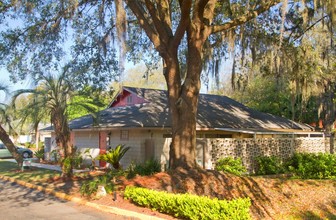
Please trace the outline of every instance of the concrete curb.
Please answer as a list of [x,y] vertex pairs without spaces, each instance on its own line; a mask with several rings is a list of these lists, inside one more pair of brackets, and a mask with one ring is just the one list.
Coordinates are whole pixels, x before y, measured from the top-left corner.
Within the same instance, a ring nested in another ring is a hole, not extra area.
[[157,217],[143,214],[115,207],[103,205],[101,205],[84,200],[81,198],[73,196],[60,192],[58,192],[52,189],[40,186],[21,180],[6,176],[1,176],[0,174],[0,179],[2,179],[8,181],[14,182],[25,187],[38,190],[49,194],[64,200],[66,200],[74,202],[78,204],[87,206],[102,211],[122,216],[129,217],[137,218],[143,220],[164,220],[164,219]]

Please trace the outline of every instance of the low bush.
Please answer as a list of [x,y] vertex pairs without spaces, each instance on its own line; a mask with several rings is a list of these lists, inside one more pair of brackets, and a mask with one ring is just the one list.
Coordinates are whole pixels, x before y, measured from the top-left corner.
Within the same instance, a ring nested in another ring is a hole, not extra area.
[[336,179],[336,155],[332,154],[324,153],[296,153],[284,163],[281,163],[281,161],[278,157],[274,156],[268,157],[264,156],[256,158],[257,164],[257,169],[256,174],[261,175],[277,174],[282,173],[287,173],[295,175],[297,177],[305,179]]
[[93,194],[97,193],[98,187],[98,186],[102,185],[105,189],[108,194],[112,193],[115,187],[115,184],[113,180],[118,174],[118,173],[111,171],[109,172],[104,174],[104,175],[96,177],[93,178],[95,179],[85,181],[81,186],[80,188],[80,192],[82,196],[88,197],[92,197]]
[[215,170],[220,171],[228,172],[237,175],[241,175],[247,172],[246,168],[244,167],[240,158],[235,159],[232,157],[225,157],[227,158],[222,158],[217,161],[215,166]]
[[284,173],[285,170],[281,161],[279,157],[275,156],[260,156],[256,158],[257,166],[256,174],[259,175],[268,175]]
[[120,161],[130,148],[131,147],[125,147],[125,145],[119,144],[121,145],[117,145],[113,150],[112,148],[109,150],[104,154],[99,155],[96,159],[99,160],[104,161],[110,164],[111,164],[114,169],[121,170],[122,168],[120,162]]
[[40,160],[44,160],[44,148],[40,148],[40,149],[34,152],[35,157],[39,159]]
[[137,187],[128,187],[125,188],[124,197],[141,206],[148,207],[161,212],[169,214],[182,219],[221,219],[251,219],[249,212],[251,202],[249,198],[241,198],[230,201],[214,199],[210,199],[209,197],[198,196],[189,194],[174,194],[165,192],[161,192]]
[[127,172],[127,178],[132,178],[136,175],[147,176],[161,171],[161,164],[156,160],[152,158],[148,160],[143,163],[135,164],[133,163],[128,167]]
[[288,171],[292,173],[301,178],[308,179],[331,179],[336,178],[336,155],[332,154],[320,153],[316,154],[312,153],[296,153],[286,164]]

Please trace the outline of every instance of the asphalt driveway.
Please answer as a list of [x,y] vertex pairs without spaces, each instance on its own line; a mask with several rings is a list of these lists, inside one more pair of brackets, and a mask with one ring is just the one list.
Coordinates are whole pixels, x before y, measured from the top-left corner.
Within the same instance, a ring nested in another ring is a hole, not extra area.
[[27,188],[11,182],[2,180],[0,178],[0,219],[5,220],[23,220],[27,219],[42,220],[48,219],[49,220],[72,220],[76,219],[87,220],[101,220],[114,219],[118,220],[127,219],[137,219],[133,218],[125,217],[103,212],[81,205],[71,202],[63,200],[36,190]]

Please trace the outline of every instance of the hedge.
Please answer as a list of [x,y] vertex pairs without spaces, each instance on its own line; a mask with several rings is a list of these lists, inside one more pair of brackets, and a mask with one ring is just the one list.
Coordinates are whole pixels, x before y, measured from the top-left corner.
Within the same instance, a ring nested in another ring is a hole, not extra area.
[[235,219],[240,220],[251,219],[249,212],[251,202],[249,198],[240,198],[229,201],[226,200],[212,199],[208,197],[188,194],[176,194],[151,190],[149,189],[128,186],[125,190],[124,197],[141,206],[147,207],[179,218],[196,220],[199,219]]

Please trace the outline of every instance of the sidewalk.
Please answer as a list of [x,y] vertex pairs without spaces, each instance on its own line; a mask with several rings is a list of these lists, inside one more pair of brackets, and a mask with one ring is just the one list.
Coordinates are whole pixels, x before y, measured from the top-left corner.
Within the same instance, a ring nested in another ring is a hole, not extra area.
[[[32,167],[36,167],[46,169],[58,171],[61,171],[61,167],[59,165],[55,165],[40,163],[30,162],[32,163],[30,163]],[[74,169],[73,168],[73,172],[76,173],[84,172],[88,172],[91,170],[87,169],[82,170]],[[17,162],[13,159],[9,159],[5,160],[11,162],[15,163]]]
[[[129,218],[135,219],[146,220],[165,220],[162,218],[148,215],[111,206],[102,205],[92,202],[86,200],[79,197],[74,196],[61,192],[56,191],[56,190],[38,185],[33,184],[25,181],[15,179],[15,178],[4,176],[0,176],[0,179],[6,180],[8,181],[15,182],[26,187],[38,190],[55,196],[61,199],[71,201],[81,205],[85,205],[89,207],[97,209],[97,210],[111,213]],[[46,169],[52,170],[61,171],[60,165],[54,165],[37,163],[31,162],[31,166]],[[90,170],[74,170],[74,172],[86,172]],[[14,159],[9,159],[5,161],[17,163]]]

